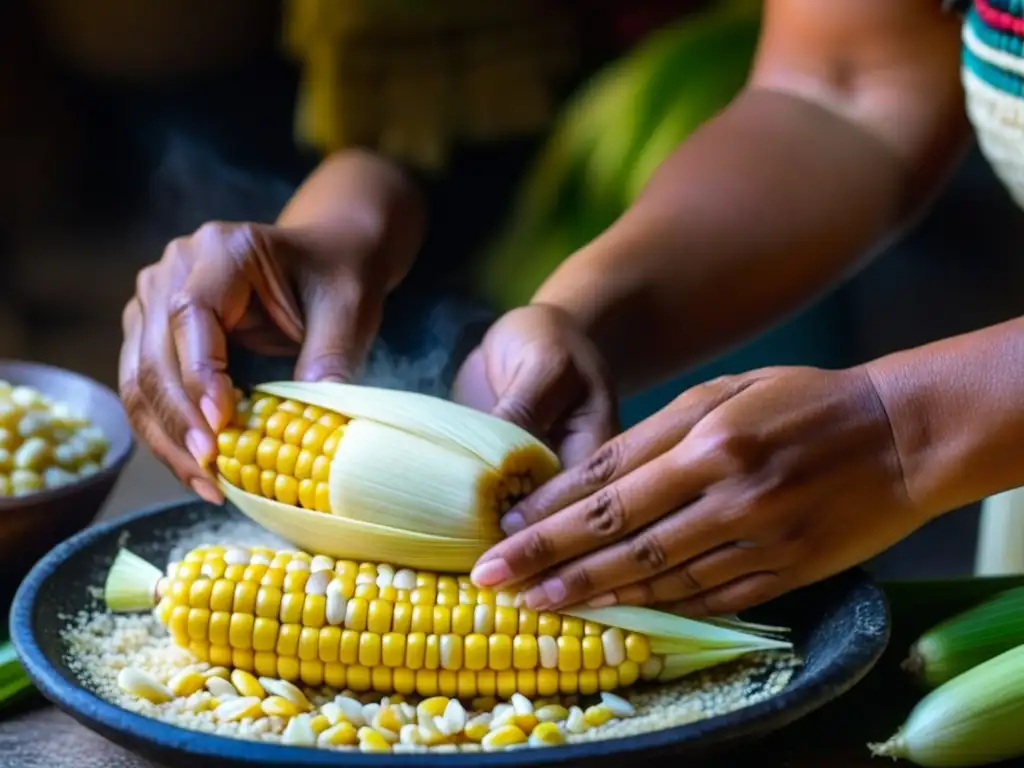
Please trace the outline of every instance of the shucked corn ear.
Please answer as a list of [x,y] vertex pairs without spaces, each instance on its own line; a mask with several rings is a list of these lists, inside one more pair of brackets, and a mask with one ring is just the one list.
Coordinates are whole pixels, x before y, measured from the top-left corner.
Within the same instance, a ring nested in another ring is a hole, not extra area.
[[792,648],[788,642],[702,623],[644,608],[616,607],[555,614],[516,607],[516,594],[475,587],[464,577],[261,548],[206,546],[189,552],[180,563],[170,563],[166,573],[124,549],[119,553],[107,577],[106,600],[112,611],[137,611],[153,607],[177,644],[208,663],[315,686],[326,685],[358,691],[463,697],[592,693],[629,686],[639,680],[669,680],[758,651]]
[[875,756],[902,758],[925,767],[962,766],[981,766],[1024,755],[1024,646],[1018,646],[967,671],[935,689],[919,702],[897,734],[884,743],[869,746]]
[[1015,588],[1003,592],[937,625],[922,635],[912,647],[902,667],[927,688],[935,688],[962,673],[1012,648],[1024,644],[1024,588]]
[[217,471],[226,497],[249,517],[301,548],[338,557],[359,558],[369,552],[397,565],[463,572],[470,570],[476,559],[502,536],[498,523],[501,512],[518,498],[553,476],[559,469],[558,459],[548,447],[518,426],[449,401],[414,393],[343,384],[282,382],[260,385],[251,401],[240,401],[232,425],[218,435]]

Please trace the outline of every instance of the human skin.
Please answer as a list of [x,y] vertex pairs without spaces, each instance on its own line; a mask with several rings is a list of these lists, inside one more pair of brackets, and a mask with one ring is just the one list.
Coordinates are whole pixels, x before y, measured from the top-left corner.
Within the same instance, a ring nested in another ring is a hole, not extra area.
[[[688,139],[660,169],[640,199],[611,229],[574,255],[541,287],[530,306],[511,313],[495,325],[467,363],[456,390],[460,398],[536,430],[538,420],[594,451],[561,451],[567,470],[503,517],[507,539],[480,558],[472,577],[481,586],[525,586],[529,606],[549,610],[573,604],[660,603],[694,614],[737,611],[860,562],[898,541],[939,512],[1024,481],[1024,472],[962,476],[958,467],[989,463],[988,451],[1006,443],[959,420],[966,413],[991,407],[989,369],[1012,364],[1002,352],[1015,331],[997,328],[839,372],[802,367],[764,369],[708,382],[684,393],[672,404],[621,436],[589,433],[569,404],[585,408],[590,423],[606,423],[593,411],[604,386],[629,392],[663,380],[800,307],[899,234],[927,204],[959,157],[968,132],[959,80],[959,24],[930,2],[776,0],[767,3],[764,34],[749,85],[730,107]],[[920,437],[920,425],[937,421],[958,436],[964,455]],[[971,380],[949,355],[988,354]],[[560,370],[539,381],[523,374],[547,356]],[[955,409],[946,399],[953,390],[978,402]],[[593,376],[593,357],[603,361],[609,380]],[[921,484],[945,489],[940,495],[913,490]]]
[[379,328],[384,298],[410,270],[425,231],[426,216],[423,201],[410,179],[393,164],[363,151],[344,151],[328,157],[295,193],[274,224],[213,222],[169,243],[160,261],[140,271],[136,292],[123,312],[124,341],[120,360],[120,393],[135,430],[161,460],[201,497],[216,504],[224,501],[208,468],[216,455],[215,433],[227,425],[235,402],[227,370],[227,335],[257,352],[269,354],[299,353],[294,376],[300,380],[350,380],[361,365]]

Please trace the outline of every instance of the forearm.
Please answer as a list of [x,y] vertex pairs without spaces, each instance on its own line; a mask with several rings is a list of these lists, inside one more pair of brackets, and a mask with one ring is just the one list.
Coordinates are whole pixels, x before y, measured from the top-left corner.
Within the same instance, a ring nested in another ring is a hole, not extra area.
[[878,359],[866,365],[890,419],[908,491],[914,504],[929,518],[1024,483],[1024,317],[997,325]]
[[636,204],[606,233],[568,260],[540,289],[534,301],[559,305],[572,313],[601,348],[626,392],[659,381],[757,332],[820,294],[903,222],[920,193],[906,164],[878,138],[829,110],[793,96],[757,89],[742,94],[730,107],[688,139],[660,169]]
[[378,258],[387,260],[392,266],[387,272],[387,290],[402,279],[412,263],[425,235],[427,217],[426,204],[414,181],[399,167],[382,158],[360,150],[347,150],[330,155],[302,184],[279,215],[277,223],[280,227],[301,232],[304,237],[326,238],[332,247],[342,250],[350,247],[367,248]]

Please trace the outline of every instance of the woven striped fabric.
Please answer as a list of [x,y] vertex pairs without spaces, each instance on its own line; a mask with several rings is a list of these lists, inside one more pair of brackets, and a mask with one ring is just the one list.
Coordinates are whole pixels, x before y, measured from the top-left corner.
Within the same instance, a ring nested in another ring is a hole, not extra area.
[[967,13],[963,27],[962,75],[966,98],[967,113],[974,127],[979,146],[997,175],[1020,206],[1024,207],[1024,0],[976,0]]

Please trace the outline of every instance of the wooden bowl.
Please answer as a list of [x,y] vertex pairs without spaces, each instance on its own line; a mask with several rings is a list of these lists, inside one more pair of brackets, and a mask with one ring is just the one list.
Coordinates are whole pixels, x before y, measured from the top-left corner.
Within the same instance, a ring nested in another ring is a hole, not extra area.
[[0,360],[0,378],[13,384],[29,386],[56,400],[65,402],[104,432],[111,446],[99,472],[61,487],[45,490],[26,496],[0,498],[0,577],[6,580],[16,580],[24,576],[36,562],[58,544],[86,527],[95,519],[134,450],[134,440],[127,416],[117,395],[107,387],[78,373],[42,364],[22,361]]

